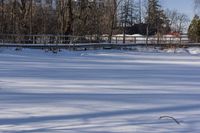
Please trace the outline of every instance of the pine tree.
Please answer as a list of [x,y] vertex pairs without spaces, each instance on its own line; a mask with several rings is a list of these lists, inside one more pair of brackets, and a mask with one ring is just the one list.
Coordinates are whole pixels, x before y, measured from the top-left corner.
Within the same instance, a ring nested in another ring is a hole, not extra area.
[[146,23],[148,24],[149,28],[149,34],[156,34],[161,32],[161,29],[167,29],[169,26],[169,22],[164,12],[164,11],[159,3],[159,0],[148,0],[148,7],[147,12]]
[[191,41],[199,42],[200,40],[200,17],[196,15],[195,16],[192,21],[189,27],[188,32],[189,37]]

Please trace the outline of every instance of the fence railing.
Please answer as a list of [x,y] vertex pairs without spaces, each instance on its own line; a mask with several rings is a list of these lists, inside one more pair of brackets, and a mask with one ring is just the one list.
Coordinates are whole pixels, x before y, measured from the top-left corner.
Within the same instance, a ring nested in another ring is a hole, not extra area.
[[[45,45],[46,44],[58,44],[56,45],[62,44],[66,44],[64,45],[70,44],[89,43],[106,43],[119,44],[123,44],[123,36],[121,35],[115,35],[111,37],[111,40],[109,40],[109,36],[107,35],[103,35],[99,36],[95,35],[79,36],[75,36],[55,35],[27,35],[9,34],[0,34],[0,44],[41,44]],[[138,36],[126,35],[125,38],[125,43],[128,44],[186,44],[190,42],[188,38],[185,36],[174,37],[160,36],[161,37],[155,36],[148,36],[150,37],[142,36]]]

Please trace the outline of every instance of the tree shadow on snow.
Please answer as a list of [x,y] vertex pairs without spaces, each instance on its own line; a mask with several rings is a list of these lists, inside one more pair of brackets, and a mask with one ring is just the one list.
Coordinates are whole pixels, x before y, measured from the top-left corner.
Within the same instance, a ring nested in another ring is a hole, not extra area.
[[24,124],[41,122],[54,121],[73,120],[77,119],[80,120],[82,119],[83,120],[99,118],[114,117],[118,116],[131,115],[148,114],[155,113],[174,112],[185,111],[198,110],[200,109],[200,105],[198,104],[194,104],[196,105],[189,105],[165,107],[158,108],[140,109],[136,109],[130,110],[132,109],[124,110],[119,110],[103,112],[99,112],[82,114],[64,115],[40,116],[36,117],[18,118],[1,118],[0,121],[0,125],[4,125],[11,124],[17,125]]

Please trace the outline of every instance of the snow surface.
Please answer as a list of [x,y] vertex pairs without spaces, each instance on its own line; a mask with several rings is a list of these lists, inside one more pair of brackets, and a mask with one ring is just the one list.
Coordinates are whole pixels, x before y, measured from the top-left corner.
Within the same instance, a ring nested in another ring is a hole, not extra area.
[[[184,50],[180,50],[176,53],[170,51],[160,52],[155,52],[151,51],[145,52],[119,51],[115,50],[101,51],[63,51],[57,54],[40,50],[23,49],[22,51],[17,51],[10,49],[0,49],[0,133],[61,133],[134,133],[173,133],[177,132],[184,133],[199,133],[200,128],[200,57],[198,54],[198,49],[191,49],[195,55],[189,54],[190,49]],[[180,125],[176,124],[172,119],[159,119],[160,116],[169,116],[173,117],[179,121]]]

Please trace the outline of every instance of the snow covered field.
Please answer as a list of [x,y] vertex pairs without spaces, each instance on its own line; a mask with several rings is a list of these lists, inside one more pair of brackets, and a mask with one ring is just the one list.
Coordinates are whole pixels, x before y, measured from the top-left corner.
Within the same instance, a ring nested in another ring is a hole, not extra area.
[[[20,51],[16,51],[7,49],[0,49],[0,133],[61,133],[59,132],[67,133],[173,133],[177,132],[184,133],[199,133],[200,129],[200,57],[196,49],[190,49],[189,52],[198,55],[192,55],[187,52],[169,53],[119,51],[115,50],[101,51],[78,51],[80,52],[64,51],[58,54],[46,53],[41,50],[32,50],[28,49]],[[179,121],[180,125],[176,124],[172,119],[167,118],[159,119],[160,116],[169,116],[173,117]]]

